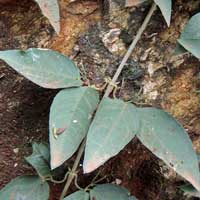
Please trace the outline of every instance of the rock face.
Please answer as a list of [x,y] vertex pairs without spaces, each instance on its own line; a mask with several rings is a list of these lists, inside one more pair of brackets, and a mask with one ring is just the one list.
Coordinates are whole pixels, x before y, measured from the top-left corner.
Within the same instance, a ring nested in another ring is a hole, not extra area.
[[54,37],[49,47],[60,52],[61,52],[66,55],[70,55],[75,44],[77,40],[81,35],[82,34],[88,30],[89,26],[97,22],[101,19],[99,2],[95,1],[78,1],[72,2],[68,0],[66,1],[62,0],[64,1],[60,1],[61,19],[61,31],[59,35]]

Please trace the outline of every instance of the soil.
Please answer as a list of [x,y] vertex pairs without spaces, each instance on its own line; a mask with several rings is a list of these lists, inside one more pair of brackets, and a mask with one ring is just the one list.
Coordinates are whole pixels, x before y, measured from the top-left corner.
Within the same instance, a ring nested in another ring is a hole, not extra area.
[[[134,8],[124,8],[124,4],[119,1],[82,1],[78,0],[71,3],[69,0],[60,0],[61,18],[61,34],[57,36],[46,18],[42,16],[39,8],[34,2],[27,0],[15,1],[10,4],[5,3],[0,6],[0,50],[11,49],[25,49],[30,47],[51,48],[73,58],[80,68],[84,80],[101,87],[105,77],[112,77],[133,36],[137,31],[149,8],[149,4]],[[120,88],[117,93],[118,98],[131,101],[137,105],[148,105],[162,108],[169,112],[181,122],[187,130],[194,143],[195,149],[200,153],[200,97],[195,91],[199,89],[200,83],[198,77],[200,62],[190,55],[175,58],[171,53],[176,45],[176,41],[189,17],[199,10],[200,5],[198,1],[177,0],[173,6],[173,13],[172,24],[168,29],[159,11],[156,12],[132,56],[119,79]],[[19,75],[4,63],[0,61],[0,166],[0,188],[14,178],[20,175],[35,173],[31,167],[24,161],[24,157],[31,153],[31,143],[35,141],[48,141],[48,117],[50,105],[57,91],[40,88]],[[140,200],[183,200],[188,199],[176,187],[184,181],[141,145],[139,141],[135,139],[118,155],[100,168],[100,177],[107,176],[102,182],[115,182],[124,186]],[[85,187],[97,172],[88,175],[82,176],[80,171],[79,184]],[[52,186],[51,200],[57,200],[63,185]],[[115,36],[114,41],[109,43],[108,34],[112,29],[120,29],[120,35]],[[74,191],[76,187],[72,187],[70,191]]]

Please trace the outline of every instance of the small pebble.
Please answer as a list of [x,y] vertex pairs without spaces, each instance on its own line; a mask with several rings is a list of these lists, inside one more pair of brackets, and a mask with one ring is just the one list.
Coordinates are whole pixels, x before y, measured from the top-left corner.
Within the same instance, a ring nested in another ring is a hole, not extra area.
[[15,148],[14,150],[13,148],[13,152],[16,154],[20,153],[19,152],[19,148]]
[[120,185],[122,182],[122,180],[120,179],[115,179],[115,183],[118,185]]

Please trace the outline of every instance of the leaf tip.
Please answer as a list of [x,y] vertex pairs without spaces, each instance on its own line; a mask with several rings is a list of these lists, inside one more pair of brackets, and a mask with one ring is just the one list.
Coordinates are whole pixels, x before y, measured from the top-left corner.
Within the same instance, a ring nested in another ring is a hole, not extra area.
[[60,154],[59,155],[59,151],[58,153],[57,153],[52,154],[51,152],[51,159],[50,164],[51,170],[53,170],[63,164],[64,162]]
[[83,173],[86,174],[87,174],[93,171],[93,168],[90,167],[90,165],[84,164],[83,167]]
[[168,27],[170,27],[171,19],[171,14],[167,19],[166,17],[166,22]]
[[109,159],[106,157],[107,158],[103,158],[96,156],[95,158],[88,161],[84,161],[83,166],[83,170],[84,174],[90,173],[95,170],[106,162],[104,161],[106,161]]

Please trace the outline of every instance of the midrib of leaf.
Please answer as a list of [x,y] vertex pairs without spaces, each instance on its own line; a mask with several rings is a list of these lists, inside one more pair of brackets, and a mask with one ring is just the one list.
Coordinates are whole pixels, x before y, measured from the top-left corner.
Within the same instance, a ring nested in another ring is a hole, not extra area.
[[[21,74],[23,75],[24,74],[27,76],[37,77],[38,78],[42,78],[46,80],[48,80],[48,78],[46,78],[46,77],[35,74],[35,70],[32,69],[34,68],[28,68],[29,72],[28,71],[24,72],[21,71],[19,67],[17,67],[17,71]],[[76,80],[76,81],[79,80],[81,79],[75,78],[71,75],[71,76],[67,73],[68,74],[62,73],[60,73],[61,76],[66,79],[67,77],[67,79]],[[51,72],[51,71],[47,71],[49,72],[46,73],[50,75],[53,76],[56,74]],[[11,67],[15,65],[15,62],[10,61],[8,62],[13,63],[8,65],[11,65]],[[25,64],[21,65],[24,66],[21,68],[26,69],[27,69],[26,65]],[[45,73],[47,72],[42,70],[41,72],[44,74],[47,74]],[[39,67],[41,69],[43,69],[40,64]],[[58,69],[60,69],[59,66]],[[3,57],[2,59],[4,60]],[[16,69],[15,67],[14,69]]]
[[[87,98],[85,96],[85,92],[86,94],[88,89],[89,91],[89,88],[86,88],[77,102],[75,107],[76,109],[79,108],[81,103],[82,103],[83,99]],[[71,122],[72,122],[70,126],[68,127],[73,128],[74,128],[73,125],[73,119],[74,119],[76,115],[76,111],[73,111],[72,117],[71,118]],[[88,105],[91,107],[91,105],[87,100]],[[81,123],[77,123],[77,125],[81,125]]]
[[[118,121],[120,120],[121,116],[128,105],[129,104],[125,104],[122,109],[120,113],[121,114],[119,114],[117,119],[111,127],[107,135],[108,136],[106,136],[104,141],[108,141],[108,140],[110,137],[114,128],[115,128]],[[100,145],[101,149],[103,149],[103,145]]]

